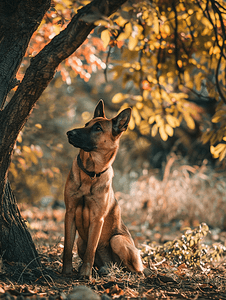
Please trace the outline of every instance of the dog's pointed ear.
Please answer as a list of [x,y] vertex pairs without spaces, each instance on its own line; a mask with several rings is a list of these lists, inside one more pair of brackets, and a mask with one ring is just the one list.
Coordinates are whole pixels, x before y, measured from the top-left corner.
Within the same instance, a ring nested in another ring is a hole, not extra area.
[[105,118],[104,105],[104,103],[102,99],[98,102],[98,103],[94,111],[94,118],[101,117]]
[[129,121],[130,121],[131,115],[131,108],[126,108],[115,117],[112,120],[112,132],[115,137],[127,129]]

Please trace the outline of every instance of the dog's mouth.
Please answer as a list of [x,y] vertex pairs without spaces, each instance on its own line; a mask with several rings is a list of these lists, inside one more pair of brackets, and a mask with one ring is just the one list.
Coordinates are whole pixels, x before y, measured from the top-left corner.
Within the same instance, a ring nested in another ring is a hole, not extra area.
[[68,133],[67,131],[68,140],[70,144],[77,148],[83,149],[84,151],[89,152],[95,149],[97,148],[93,145],[90,145],[89,141],[87,141],[87,139],[82,138],[78,135],[74,133],[70,133],[72,132],[70,130]]

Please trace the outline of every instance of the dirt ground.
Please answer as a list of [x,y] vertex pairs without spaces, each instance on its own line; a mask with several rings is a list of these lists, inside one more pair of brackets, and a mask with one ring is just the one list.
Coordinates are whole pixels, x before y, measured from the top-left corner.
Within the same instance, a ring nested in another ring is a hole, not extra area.
[[[97,271],[93,270],[93,277],[91,281],[79,281],[77,276],[64,278],[61,274],[62,265],[64,208],[62,203],[56,202],[45,206],[20,205],[22,216],[27,220],[27,224],[41,259],[42,268],[30,269],[28,265],[10,264],[0,261],[0,299],[21,299],[37,299],[42,300],[47,299],[51,300],[58,299],[136,299],[226,299],[226,260],[223,254],[219,261],[193,266],[189,266],[184,263],[177,264],[171,259],[163,257],[159,260],[152,256],[145,260],[145,247],[151,239],[153,246],[173,240],[181,235],[180,227],[187,224],[176,220],[162,226],[157,225],[150,229],[143,222],[144,214],[143,210],[137,210],[136,215],[125,215],[124,219],[133,236],[136,244],[141,250],[145,265],[149,271],[148,275],[140,276],[125,272],[115,265],[109,266],[109,275],[100,278]],[[219,230],[213,230],[213,234],[209,234],[205,241],[208,245],[216,241],[225,244],[226,238],[226,233]],[[89,294],[89,290],[84,290],[85,294],[74,289],[78,286],[87,286],[96,294]],[[78,268],[80,264],[75,247],[73,260],[74,268]]]

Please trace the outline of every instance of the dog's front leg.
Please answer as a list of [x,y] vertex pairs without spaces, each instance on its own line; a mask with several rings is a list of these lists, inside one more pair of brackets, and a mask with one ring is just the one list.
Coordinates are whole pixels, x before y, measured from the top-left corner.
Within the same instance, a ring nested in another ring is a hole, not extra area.
[[65,232],[64,243],[63,262],[63,269],[62,273],[66,275],[68,275],[72,274],[73,269],[72,266],[72,253],[75,237],[76,232],[75,215],[75,209],[66,210],[65,219]]
[[86,250],[85,254],[83,258],[83,264],[80,271],[80,276],[83,278],[90,278],[92,273],[92,267],[93,267],[96,250],[98,245],[102,230],[104,222],[104,218],[99,218],[101,219],[94,218],[91,222],[90,224],[88,236],[88,241]]

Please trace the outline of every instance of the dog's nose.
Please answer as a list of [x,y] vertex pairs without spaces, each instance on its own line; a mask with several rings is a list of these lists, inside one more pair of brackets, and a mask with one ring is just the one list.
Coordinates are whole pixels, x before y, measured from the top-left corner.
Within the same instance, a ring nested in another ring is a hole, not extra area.
[[68,137],[73,136],[73,131],[69,131],[66,133]]

